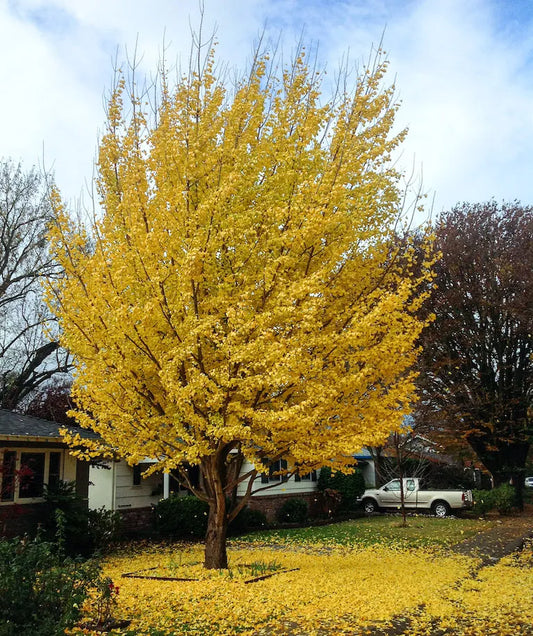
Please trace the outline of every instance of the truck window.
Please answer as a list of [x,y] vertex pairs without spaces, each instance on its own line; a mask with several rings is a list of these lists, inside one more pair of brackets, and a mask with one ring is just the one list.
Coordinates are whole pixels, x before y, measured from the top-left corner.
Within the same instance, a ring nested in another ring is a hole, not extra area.
[[415,481],[412,479],[408,479],[406,482],[406,489],[409,491],[414,491],[415,489]]
[[399,491],[400,489],[400,483],[398,479],[392,481],[387,485],[387,489],[390,491]]

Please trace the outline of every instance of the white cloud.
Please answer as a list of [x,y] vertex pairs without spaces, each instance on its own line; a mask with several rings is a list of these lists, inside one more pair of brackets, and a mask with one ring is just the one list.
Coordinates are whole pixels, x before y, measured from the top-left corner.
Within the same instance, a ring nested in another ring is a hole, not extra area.
[[[288,50],[303,32],[306,40],[319,41],[319,54],[332,74],[340,57],[349,49],[353,60],[367,58],[372,43],[377,44],[385,28],[384,44],[391,60],[391,82],[395,74],[402,104],[397,121],[411,128],[402,159],[408,171],[414,158],[423,171],[425,188],[436,193],[436,211],[460,200],[520,199],[525,203],[533,203],[530,150],[533,140],[533,11],[527,2],[506,3],[486,0],[410,0],[399,3],[391,0],[205,0],[205,33],[210,34],[216,22],[219,56],[240,67],[264,26],[274,36],[281,30]],[[198,25],[198,0],[14,0],[0,5],[0,53],[4,62],[0,68],[4,99],[0,100],[1,155],[22,158],[28,165],[41,159],[43,143],[46,161],[55,165],[57,181],[69,199],[77,196],[90,175],[98,131],[104,120],[103,95],[112,82],[112,60],[118,48],[121,61],[126,47],[131,56],[137,40],[142,69],[153,72],[161,55],[164,34],[170,64],[180,55],[187,60],[191,24]]]
[[512,174],[511,164],[517,172],[530,171],[531,163],[524,153],[533,141],[533,113],[532,68],[526,64],[532,48],[524,50],[498,35],[498,26],[488,3],[452,1],[437,3],[428,0],[417,4],[413,13],[406,19],[397,21],[389,34],[393,43],[391,55],[403,101],[400,118],[408,123],[411,131],[406,146],[423,164],[425,185],[432,189],[437,188],[437,211],[460,200],[486,200],[491,197],[513,199],[516,195],[532,201],[533,191],[529,179],[525,178],[521,188],[517,188],[516,173]]

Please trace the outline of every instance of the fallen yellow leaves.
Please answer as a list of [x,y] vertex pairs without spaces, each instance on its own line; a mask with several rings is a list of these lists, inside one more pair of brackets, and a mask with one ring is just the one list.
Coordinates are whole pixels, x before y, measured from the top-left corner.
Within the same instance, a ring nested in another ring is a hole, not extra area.
[[[508,556],[495,565],[481,569],[474,581],[468,580],[450,592],[446,601],[435,614],[443,624],[455,625],[455,633],[472,635],[479,634],[496,634],[500,636],[533,633],[533,552],[530,547],[517,556]],[[429,612],[433,609],[428,607]]]
[[140,636],[262,634],[291,634],[288,625],[297,626],[295,634],[324,634],[385,633],[388,626],[401,621],[403,633],[413,636],[437,633],[473,636],[530,634],[533,623],[533,567],[533,554],[530,546],[518,556],[507,557],[495,565],[479,569],[480,559],[427,548],[407,549],[382,546],[360,547],[314,547],[310,545],[299,551],[274,548],[237,546],[229,550],[230,567],[236,572],[242,563],[274,564],[281,569],[269,578],[246,585],[244,577],[212,572],[198,581],[176,581],[123,578],[123,573],[153,568],[157,571],[185,571],[202,558],[202,545],[132,545],[108,558],[104,565],[104,573],[120,585],[117,618],[132,619],[128,630],[112,632]]
[[[230,550],[230,562],[248,561],[275,562],[285,569],[299,571],[283,572],[248,586],[240,579],[229,580],[223,576],[199,581],[164,581],[121,578],[124,572],[166,565],[177,557],[175,548],[148,548],[138,554],[115,555],[105,563],[105,574],[120,582],[119,614],[132,619],[129,633],[142,634],[160,633],[167,634],[252,634],[263,628],[277,628],[283,620],[295,623],[307,633],[313,633],[319,627],[338,633],[378,621],[387,621],[399,614],[407,614],[423,603],[429,603],[438,610],[440,599],[451,593],[455,583],[468,575],[471,562],[468,558],[455,556],[439,557],[429,552],[415,551],[395,552],[382,548],[332,550],[327,554],[311,554],[262,549]],[[187,558],[201,557],[201,547],[187,550]]]

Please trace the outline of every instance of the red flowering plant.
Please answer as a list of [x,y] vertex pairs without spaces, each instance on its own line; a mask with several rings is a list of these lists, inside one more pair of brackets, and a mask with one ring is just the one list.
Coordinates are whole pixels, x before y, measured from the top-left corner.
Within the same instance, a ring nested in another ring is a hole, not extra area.
[[107,627],[115,623],[113,615],[117,607],[119,590],[119,586],[115,585],[110,577],[102,577],[97,581],[96,585],[91,591],[84,606],[85,612],[91,615],[91,623],[92,627],[99,629]]

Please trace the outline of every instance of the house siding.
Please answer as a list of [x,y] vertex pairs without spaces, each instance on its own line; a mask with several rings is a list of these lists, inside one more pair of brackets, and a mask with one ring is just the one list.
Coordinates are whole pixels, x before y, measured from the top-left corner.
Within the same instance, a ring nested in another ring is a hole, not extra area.
[[[294,476],[289,477],[285,482],[281,478],[279,481],[271,480],[267,483],[261,483],[261,476],[258,476],[254,483],[252,492],[259,491],[253,494],[254,499],[259,498],[277,496],[297,496],[299,499],[303,494],[315,493],[317,486],[317,482],[310,479],[303,479],[297,482]],[[247,480],[238,485],[237,491],[237,496],[241,497],[245,495],[249,481]],[[253,469],[253,464],[245,461],[240,473],[244,474]],[[264,488],[267,486],[272,486],[267,489]]]
[[[162,475],[153,475],[140,481],[140,485],[133,485],[133,468],[123,461],[109,461],[106,469],[91,466],[89,477],[89,507],[93,509],[102,507],[120,512],[123,520],[123,527],[127,533],[149,530],[153,523],[153,511],[159,500],[163,497],[162,488]],[[277,521],[277,513],[288,499],[302,499],[307,503],[309,517],[315,517],[327,514],[326,504],[317,489],[319,470],[315,479],[301,479],[297,481],[294,475],[285,480],[262,482],[260,475],[256,478],[253,488],[256,492],[252,495],[247,504],[250,509],[258,510],[264,513],[269,523]],[[374,481],[374,468],[370,454],[364,453],[357,457],[366,482],[371,486]],[[237,498],[242,498],[246,493],[248,481],[243,481],[237,488]],[[254,468],[251,463],[245,461],[240,474],[244,474]]]
[[130,509],[149,508],[157,503],[162,496],[161,483],[162,479],[160,475],[153,475],[141,479],[139,485],[134,485],[133,470],[125,461],[110,461],[103,464],[106,468],[91,466],[89,474],[89,508],[93,509],[104,507],[105,509],[122,511]]

